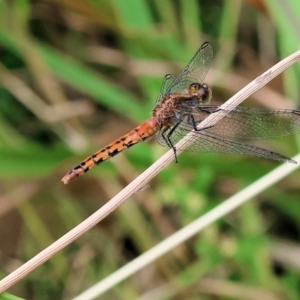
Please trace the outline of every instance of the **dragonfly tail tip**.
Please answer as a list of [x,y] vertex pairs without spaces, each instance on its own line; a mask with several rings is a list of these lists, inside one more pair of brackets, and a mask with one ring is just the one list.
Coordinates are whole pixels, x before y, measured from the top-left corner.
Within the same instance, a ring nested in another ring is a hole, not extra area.
[[69,177],[68,179],[65,175],[61,180],[64,184],[68,184],[69,180]]

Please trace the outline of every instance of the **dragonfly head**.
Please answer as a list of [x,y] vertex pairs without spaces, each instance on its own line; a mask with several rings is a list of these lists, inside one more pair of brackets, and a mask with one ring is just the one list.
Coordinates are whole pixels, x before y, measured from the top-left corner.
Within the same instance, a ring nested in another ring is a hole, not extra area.
[[203,103],[207,103],[211,100],[212,94],[212,92],[208,85],[204,83],[202,84],[197,83],[193,83],[189,86],[188,90],[188,94],[192,96],[197,96],[198,100]]

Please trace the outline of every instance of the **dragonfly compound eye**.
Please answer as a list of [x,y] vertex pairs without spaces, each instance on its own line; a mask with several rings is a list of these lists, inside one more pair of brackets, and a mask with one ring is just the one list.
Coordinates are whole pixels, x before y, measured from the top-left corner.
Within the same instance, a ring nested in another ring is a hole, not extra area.
[[206,102],[206,103],[210,101],[211,100],[212,92],[211,90],[207,84],[202,84],[198,91],[198,94],[200,101]]

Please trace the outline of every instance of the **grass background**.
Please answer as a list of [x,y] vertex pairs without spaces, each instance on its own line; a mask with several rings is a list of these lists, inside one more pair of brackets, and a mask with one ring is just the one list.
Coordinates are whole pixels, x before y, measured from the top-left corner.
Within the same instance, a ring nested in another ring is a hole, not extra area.
[[[233,1],[169,1],[33,0],[0,1],[0,203],[0,272],[2,277],[21,265],[95,211],[166,151],[153,140],[130,149],[66,186],[59,179],[82,159],[126,132],[150,116],[163,76],[167,73],[178,73],[204,41],[210,41],[213,45],[216,57],[205,81],[212,87],[214,100],[223,102],[254,78],[281,59],[299,48],[300,4],[297,0]],[[299,189],[300,173],[296,172],[176,249],[103,295],[100,299],[299,299],[299,252],[300,216]],[[94,284],[193,220],[277,166],[277,162],[241,156],[184,153],[179,158],[179,164],[172,164],[150,182],[150,187],[138,193],[93,229],[14,286],[8,292],[29,299],[70,299]],[[299,84],[300,67],[298,63],[244,103],[275,108],[298,107],[300,92]],[[296,154],[299,147],[299,136],[284,139],[257,141],[256,144],[289,156]]]

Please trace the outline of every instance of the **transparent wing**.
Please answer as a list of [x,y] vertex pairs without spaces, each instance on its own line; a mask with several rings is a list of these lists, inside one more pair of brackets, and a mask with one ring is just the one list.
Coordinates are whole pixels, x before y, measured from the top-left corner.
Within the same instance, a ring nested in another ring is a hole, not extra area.
[[167,92],[167,91],[172,83],[176,77],[177,76],[170,74],[166,74],[164,78],[161,87],[160,92],[156,100],[156,104],[161,101],[163,97]]
[[[242,143],[235,141],[230,140],[226,138],[217,136],[209,133],[205,130],[198,133],[194,133],[197,137],[196,141],[186,149],[186,151],[199,152],[208,152],[230,154],[237,154],[244,155],[261,157],[274,160],[290,162],[291,163],[296,163],[295,161],[288,158],[280,154],[252,145]],[[177,128],[170,138],[173,145],[174,145],[186,135],[187,131],[182,128]],[[157,139],[159,143],[163,146],[168,147],[160,131],[157,135]],[[171,130],[171,127],[166,133]]]
[[[284,109],[272,110],[256,108],[238,107],[231,111],[223,118],[212,127],[206,130],[211,134],[225,137],[243,139],[255,139],[277,137],[292,135],[300,132],[300,111],[296,110]],[[181,121],[179,127],[189,131],[194,129],[191,116],[192,115],[196,125],[202,122],[209,115],[219,109],[220,103],[213,103],[209,105],[204,105],[194,109],[189,108],[185,103],[179,107],[175,114],[181,117],[178,119],[171,120],[174,124]]]
[[190,84],[197,82],[202,83],[207,73],[211,63],[213,56],[213,50],[212,45],[208,42],[204,42],[201,46],[188,64],[181,72],[172,82],[166,91],[166,94],[173,93],[181,93],[188,88]]

